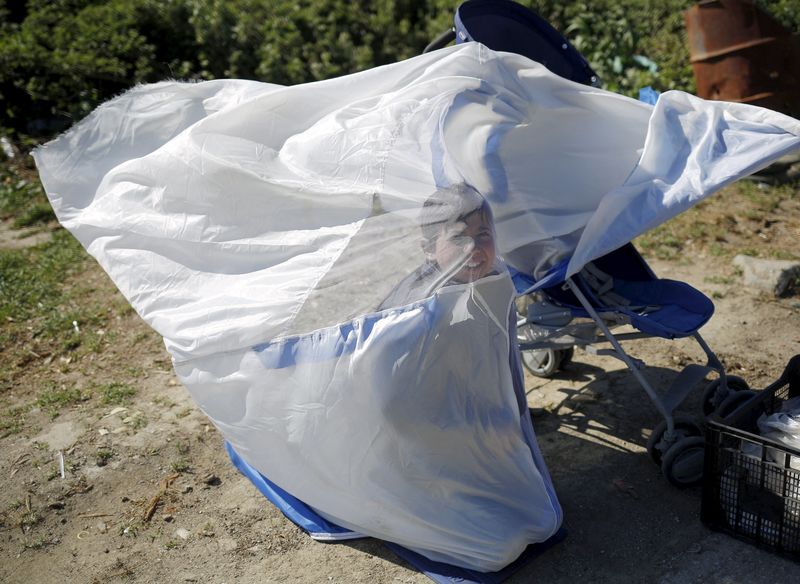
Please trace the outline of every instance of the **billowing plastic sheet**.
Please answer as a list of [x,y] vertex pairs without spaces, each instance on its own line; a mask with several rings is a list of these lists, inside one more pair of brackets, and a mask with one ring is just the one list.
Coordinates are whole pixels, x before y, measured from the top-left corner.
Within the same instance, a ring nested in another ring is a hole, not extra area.
[[235,450],[252,466],[330,521],[364,534],[400,543],[430,558],[484,571],[498,570],[518,557],[527,544],[546,540],[561,524],[561,511],[530,425],[514,343],[513,290],[507,266],[538,278],[566,259],[571,272],[685,209],[722,186],[800,146],[800,122],[751,106],[706,102],[680,92],[663,93],[655,107],[558,78],[531,60],[468,43],[348,77],[293,87],[229,80],[191,84],[170,82],[139,87],[102,106],[71,131],[35,152],[42,180],[59,218],[99,261],[141,316],[163,336],[179,377]]

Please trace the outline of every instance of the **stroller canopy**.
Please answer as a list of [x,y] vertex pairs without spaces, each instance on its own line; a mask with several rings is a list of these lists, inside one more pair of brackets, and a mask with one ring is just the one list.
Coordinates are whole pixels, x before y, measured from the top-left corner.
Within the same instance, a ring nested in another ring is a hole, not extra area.
[[[179,376],[236,451],[263,474],[337,524],[408,546],[431,558],[481,570],[496,570],[513,560],[529,542],[546,540],[559,526],[561,513],[536,445],[514,363],[513,326],[508,320],[513,290],[502,261],[475,255],[479,236],[492,239],[483,251],[536,278],[569,258],[569,273],[682,211],[719,188],[800,146],[800,122],[777,113],[745,105],[707,102],[678,91],[663,94],[655,107],[558,77],[527,58],[468,43],[351,76],[292,87],[228,79],[194,84],[170,82],[138,87],[104,105],[64,135],[34,152],[43,182],[59,218],[103,266],[140,315],[164,337]],[[424,228],[431,194],[448,188],[477,194],[480,221],[470,208],[444,227]],[[442,257],[459,246],[464,256],[450,273]],[[407,285],[410,273],[426,286]]]

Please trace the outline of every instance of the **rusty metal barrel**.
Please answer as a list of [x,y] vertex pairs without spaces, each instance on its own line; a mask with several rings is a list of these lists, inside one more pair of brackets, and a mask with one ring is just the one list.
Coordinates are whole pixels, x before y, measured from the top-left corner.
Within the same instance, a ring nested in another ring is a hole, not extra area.
[[742,0],[704,0],[687,10],[684,14],[688,36],[690,55],[699,96],[708,99],[722,100],[754,104],[796,116],[800,115],[800,38],[792,35],[783,27],[751,2]]

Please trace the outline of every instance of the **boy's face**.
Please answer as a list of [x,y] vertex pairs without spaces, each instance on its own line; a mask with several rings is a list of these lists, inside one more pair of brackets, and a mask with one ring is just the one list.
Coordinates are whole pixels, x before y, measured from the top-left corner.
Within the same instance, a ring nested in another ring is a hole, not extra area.
[[433,255],[440,268],[445,271],[457,263],[461,263],[467,257],[462,269],[458,271],[454,277],[455,281],[463,283],[472,282],[485,276],[491,272],[495,257],[494,230],[491,219],[481,212],[474,212],[461,221],[445,226],[436,241]]

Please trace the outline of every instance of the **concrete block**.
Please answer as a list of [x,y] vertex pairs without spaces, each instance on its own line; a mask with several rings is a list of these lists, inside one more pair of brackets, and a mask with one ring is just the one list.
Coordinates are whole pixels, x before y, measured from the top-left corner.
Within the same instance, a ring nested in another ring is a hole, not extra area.
[[777,297],[788,296],[800,292],[800,261],[774,260],[768,260],[741,255],[737,255],[732,262],[741,269],[745,286],[765,291],[773,294]]

